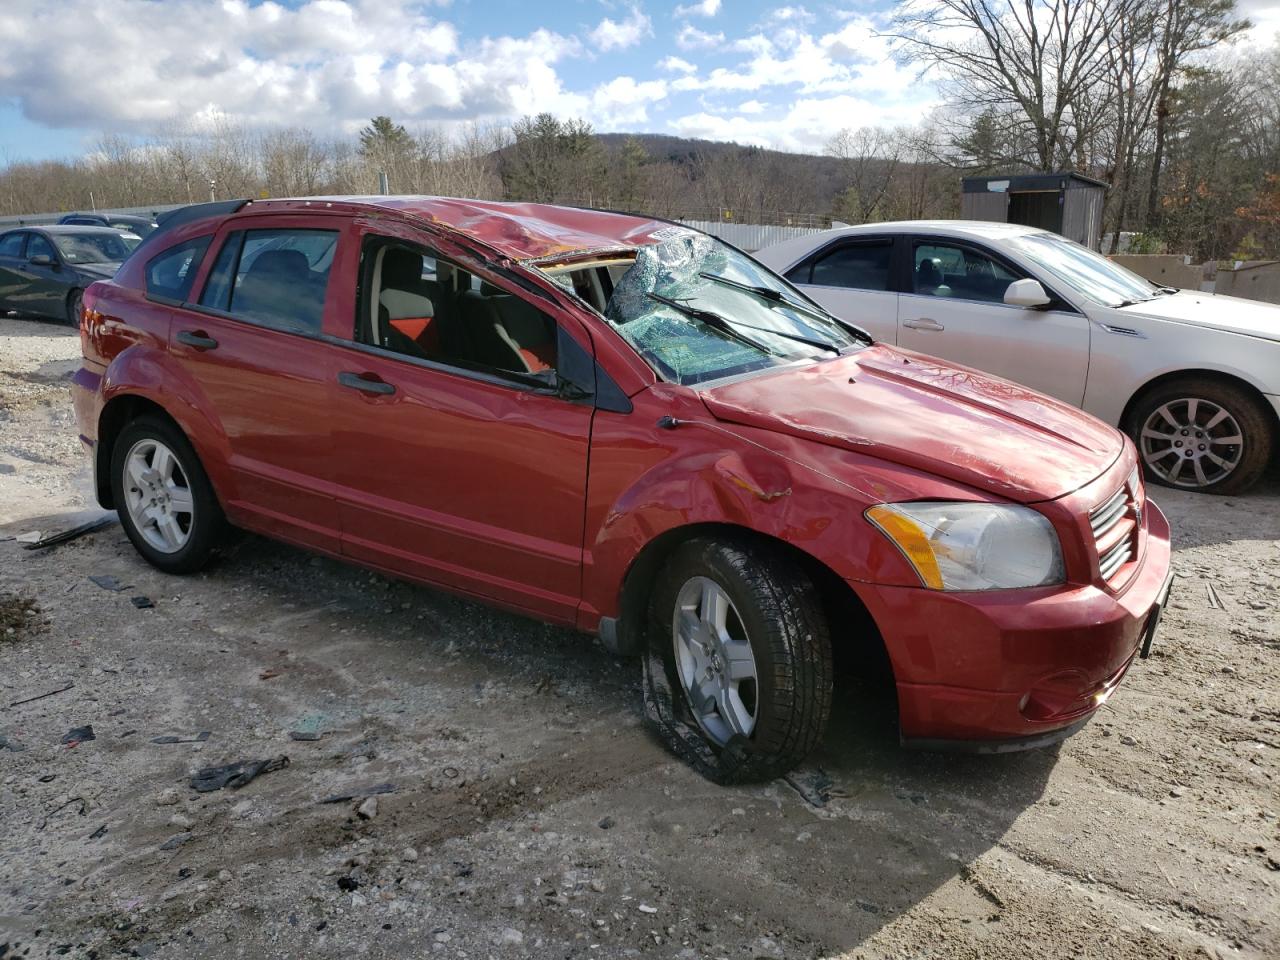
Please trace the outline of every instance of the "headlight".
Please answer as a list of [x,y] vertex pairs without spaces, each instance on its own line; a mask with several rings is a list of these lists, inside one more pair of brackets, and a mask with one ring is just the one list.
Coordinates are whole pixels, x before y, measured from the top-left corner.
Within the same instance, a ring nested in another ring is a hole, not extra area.
[[921,502],[874,506],[866,512],[867,518],[895,543],[929,589],[957,591],[1030,587],[1064,582],[1064,571],[1059,538],[1049,521],[1037,511],[1021,506],[967,502]]

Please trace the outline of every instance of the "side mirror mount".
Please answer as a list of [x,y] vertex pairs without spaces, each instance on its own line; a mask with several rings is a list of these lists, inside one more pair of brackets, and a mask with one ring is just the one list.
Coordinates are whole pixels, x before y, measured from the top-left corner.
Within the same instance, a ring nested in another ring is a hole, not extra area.
[[29,263],[34,266],[57,267],[57,265],[53,258],[47,254],[36,254],[29,258]]
[[1010,283],[1005,292],[1003,300],[1005,304],[1031,309],[1043,307],[1050,304],[1051,300],[1039,281],[1032,278],[1026,278]]

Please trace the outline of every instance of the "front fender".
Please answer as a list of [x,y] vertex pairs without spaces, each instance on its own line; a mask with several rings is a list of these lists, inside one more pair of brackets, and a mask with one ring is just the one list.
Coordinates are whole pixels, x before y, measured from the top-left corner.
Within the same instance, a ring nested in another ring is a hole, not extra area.
[[[629,416],[598,414],[593,431],[583,578],[583,628],[593,629],[601,616],[618,617],[625,578],[647,546],[678,528],[712,524],[745,530],[784,542],[814,558],[845,580],[908,586],[918,585],[918,578],[895,547],[863,517],[872,504],[924,498],[980,499],[978,492],[876,458],[872,446],[865,455],[754,428],[718,423],[697,401],[673,414],[674,399],[656,403],[657,389],[637,396],[636,410]],[[677,427],[664,431],[653,426],[662,416],[676,416]]]

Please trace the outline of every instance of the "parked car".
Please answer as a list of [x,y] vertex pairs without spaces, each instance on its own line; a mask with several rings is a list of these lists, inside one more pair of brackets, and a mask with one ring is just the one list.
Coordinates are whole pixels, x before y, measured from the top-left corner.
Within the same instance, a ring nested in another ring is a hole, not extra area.
[[0,311],[12,310],[76,322],[84,289],[97,280],[111,277],[131,250],[119,231],[104,227],[59,226],[17,228],[0,234]]
[[1147,477],[1167,486],[1227,494],[1241,493],[1255,483],[1274,459],[1280,429],[1280,306],[1158,286],[1058,234],[1021,226],[982,222],[922,221],[860,225],[785,242],[755,254],[761,262],[781,273],[834,314],[869,331],[877,340],[934,355],[1030,386],[1120,426],[1138,444]]
[[676,225],[614,213],[464,200],[376,197],[205,204],[175,213],[110,280],[87,291],[74,402],[102,505],[116,508],[135,548],[160,570],[185,574],[207,563],[226,522],[387,573],[484,599],[544,620],[597,632],[614,653],[644,654],[648,713],[671,747],[720,781],[774,777],[800,761],[821,738],[832,699],[832,645],[889,657],[905,741],[999,751],[1043,744],[1073,733],[1106,700],[1154,633],[1170,583],[1169,527],[1140,482],[1135,448],[1121,433],[1071,406],[1017,385],[866,339],[750,258],[710,236]]
[[155,218],[147,216],[105,214],[97,213],[71,213],[60,217],[58,224],[97,226],[104,226],[138,235],[144,238],[159,227]]

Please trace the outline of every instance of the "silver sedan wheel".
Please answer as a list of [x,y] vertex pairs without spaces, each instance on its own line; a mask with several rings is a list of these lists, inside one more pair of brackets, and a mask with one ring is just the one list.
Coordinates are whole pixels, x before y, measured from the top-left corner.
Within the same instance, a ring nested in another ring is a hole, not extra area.
[[758,677],[755,659],[741,619],[725,591],[714,581],[704,577],[693,577],[684,584],[677,595],[672,626],[675,658],[680,680],[700,727],[717,744],[724,745],[735,735],[750,736],[756,724],[758,705]]
[[1244,454],[1244,441],[1240,425],[1228,410],[1213,402],[1202,398],[1182,398],[1165,403],[1152,412],[1143,425],[1140,436],[1142,457],[1147,467],[1165,482],[1177,487],[1198,488],[1214,484],[1224,479],[1237,468]]
[[182,549],[189,540],[194,522],[194,501],[187,477],[178,458],[164,443],[154,439],[144,439],[135,443],[125,458],[123,485],[128,514],[137,530],[150,546],[161,553],[172,554]]

